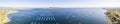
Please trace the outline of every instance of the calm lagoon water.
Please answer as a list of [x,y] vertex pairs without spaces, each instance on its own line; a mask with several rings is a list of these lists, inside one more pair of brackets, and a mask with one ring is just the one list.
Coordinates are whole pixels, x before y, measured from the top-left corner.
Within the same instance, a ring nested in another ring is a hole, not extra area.
[[[19,12],[9,14],[8,16],[11,21],[6,24],[108,24],[105,14],[104,14],[106,10],[105,10],[101,8],[61,8],[51,9],[47,8],[49,9],[37,8],[36,9],[24,10],[16,10]],[[50,21],[49,19],[50,17]]]

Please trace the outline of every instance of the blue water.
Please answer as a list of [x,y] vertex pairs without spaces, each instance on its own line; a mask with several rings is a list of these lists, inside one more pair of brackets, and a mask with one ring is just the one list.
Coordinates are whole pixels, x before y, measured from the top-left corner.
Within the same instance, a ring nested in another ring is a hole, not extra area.
[[[63,8],[51,9],[47,8],[49,9],[35,8],[37,9],[25,10],[16,10],[19,12],[15,13],[12,13],[7,16],[9,17],[11,21],[6,24],[31,24],[33,22],[37,24],[41,23],[40,24],[42,23],[45,24],[51,24],[49,23],[53,24],[57,24],[55,23],[60,24],[108,24],[105,14],[103,13],[106,11],[101,8]],[[56,20],[37,20],[35,19],[39,17],[55,17]]]

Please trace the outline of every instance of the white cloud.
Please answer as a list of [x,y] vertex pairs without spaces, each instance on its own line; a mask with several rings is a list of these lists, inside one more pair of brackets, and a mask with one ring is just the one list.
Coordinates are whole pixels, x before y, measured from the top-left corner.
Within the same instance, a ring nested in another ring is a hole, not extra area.
[[[0,2],[0,7],[120,7],[120,3],[119,0],[104,0],[102,1],[102,0],[99,1],[99,0],[92,0],[90,1],[90,0],[88,1],[87,0],[83,2],[83,3],[81,2],[82,0],[80,0],[81,1],[77,0],[77,2],[72,2],[71,0],[69,4],[69,1],[67,1],[68,3],[65,3],[63,2],[61,3],[60,2],[58,3],[56,1],[54,3],[48,2],[48,3],[45,2],[45,3],[43,2],[43,3],[41,2],[39,3],[39,2],[38,3],[33,2],[32,4],[31,2],[26,2],[26,1],[25,2],[20,2],[21,1],[17,2],[16,0],[15,2],[4,2],[2,3],[2,2]],[[7,0],[6,0],[7,1]],[[78,1],[79,1],[79,2]]]
[[38,4],[26,3],[0,3],[0,7],[47,7],[49,5],[45,4]]
[[57,4],[53,4],[52,7],[120,7],[120,3],[119,0],[105,0],[103,1],[99,2],[101,1],[96,2],[98,1],[92,2],[88,2],[82,3],[76,2],[78,3],[67,3]]
[[120,7],[120,3],[103,3],[101,4],[73,4],[61,5],[55,5],[52,7],[56,6],[54,7]]

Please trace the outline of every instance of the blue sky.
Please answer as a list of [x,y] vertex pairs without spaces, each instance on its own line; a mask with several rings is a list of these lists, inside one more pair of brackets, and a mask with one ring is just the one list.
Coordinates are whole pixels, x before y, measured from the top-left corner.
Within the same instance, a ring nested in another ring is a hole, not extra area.
[[0,0],[0,7],[120,7],[120,1],[119,3],[120,0]]

